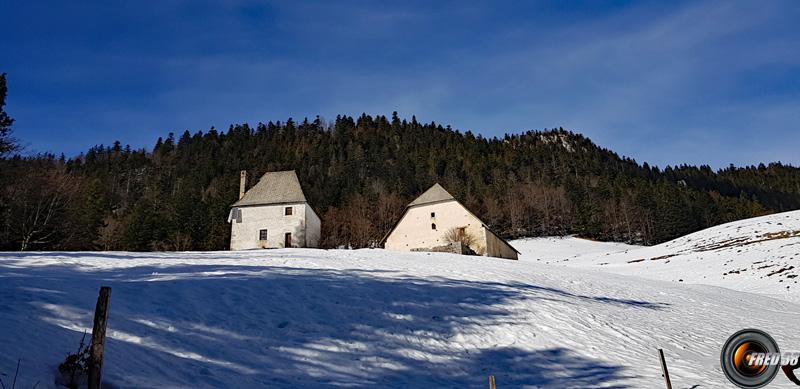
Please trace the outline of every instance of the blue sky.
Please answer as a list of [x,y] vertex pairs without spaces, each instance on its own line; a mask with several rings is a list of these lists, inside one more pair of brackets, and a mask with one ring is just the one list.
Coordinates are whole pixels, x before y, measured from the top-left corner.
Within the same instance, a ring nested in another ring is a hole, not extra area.
[[405,2],[401,5],[375,1],[266,2],[242,0],[188,1],[5,1],[0,4],[0,71],[9,73],[8,112],[17,119],[14,132],[30,152],[53,152],[74,155],[93,145],[118,140],[136,147],[151,147],[159,135],[227,127],[231,124],[320,116],[398,113],[488,135],[561,126],[587,135],[597,143],[634,159],[660,165],[685,163],[721,166],[779,161],[800,165],[800,1],[640,2],[612,1],[478,2]]

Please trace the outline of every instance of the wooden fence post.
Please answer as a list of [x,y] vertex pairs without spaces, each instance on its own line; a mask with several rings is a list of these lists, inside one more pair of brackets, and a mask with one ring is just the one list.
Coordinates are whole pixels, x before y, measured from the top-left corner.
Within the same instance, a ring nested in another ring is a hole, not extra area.
[[666,363],[663,351],[662,349],[658,349],[660,360],[662,371],[662,376],[664,377],[666,386],[667,389],[672,389],[671,381],[669,375],[668,369]]
[[90,358],[88,370],[88,389],[101,389],[101,374],[103,362],[104,345],[108,316],[109,304],[111,288],[105,286],[100,288],[99,294],[95,311],[90,352]]
[[493,375],[490,375],[489,378],[489,388],[492,389],[496,389],[495,378]]

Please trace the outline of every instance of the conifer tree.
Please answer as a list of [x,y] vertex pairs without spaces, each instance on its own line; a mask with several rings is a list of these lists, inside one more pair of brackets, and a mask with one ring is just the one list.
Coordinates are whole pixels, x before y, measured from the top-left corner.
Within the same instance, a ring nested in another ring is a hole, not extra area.
[[5,111],[7,92],[7,84],[6,73],[2,73],[0,76],[0,157],[1,157],[17,149],[17,145],[11,135],[11,127],[14,121]]

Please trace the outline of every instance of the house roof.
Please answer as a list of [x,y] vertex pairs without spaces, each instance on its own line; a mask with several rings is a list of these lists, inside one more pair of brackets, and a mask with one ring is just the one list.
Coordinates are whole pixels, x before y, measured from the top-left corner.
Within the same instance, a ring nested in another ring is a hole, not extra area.
[[440,185],[437,183],[430,188],[412,202],[408,204],[408,207],[445,201],[454,200],[456,199],[449,193]]
[[294,170],[288,171],[268,172],[264,174],[254,186],[248,190],[242,198],[233,204],[233,206],[264,205],[287,203],[307,202],[304,195],[297,176]]

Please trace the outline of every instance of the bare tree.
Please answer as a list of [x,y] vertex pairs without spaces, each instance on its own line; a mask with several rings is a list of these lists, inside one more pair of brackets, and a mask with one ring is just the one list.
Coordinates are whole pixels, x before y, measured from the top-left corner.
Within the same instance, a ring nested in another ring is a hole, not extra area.
[[76,198],[81,186],[81,180],[67,173],[63,167],[43,167],[39,166],[30,168],[27,175],[20,180],[18,184],[9,187],[9,221],[12,234],[18,241],[22,251],[29,249],[32,245],[49,243],[55,235],[69,233],[56,227],[62,220],[61,216],[65,213],[71,202]]
[[107,216],[103,222],[103,224],[99,229],[98,238],[96,242],[100,249],[106,251],[117,248],[119,243],[120,225],[119,221],[114,216]]
[[323,221],[321,235],[320,246],[326,248],[337,248],[343,240],[342,237],[342,221],[339,209],[335,207],[329,207],[321,217]]
[[486,211],[486,217],[488,222],[491,226],[495,226],[500,225],[504,217],[503,208],[499,201],[495,197],[488,195],[483,202],[484,207]]
[[377,182],[372,186],[377,196],[375,215],[375,225],[378,233],[383,234],[387,233],[399,219],[405,208],[406,201],[399,195],[386,189],[382,184]]
[[449,243],[460,243],[462,246],[471,248],[478,240],[471,234],[467,232],[465,228],[452,227],[445,232],[444,237],[445,241]]
[[363,195],[356,195],[348,200],[343,208],[339,209],[334,207],[328,209],[323,216],[321,246],[326,247],[337,247],[342,246],[356,248],[369,247],[380,239],[380,235],[374,225],[374,215],[370,207],[370,203]]
[[358,248],[369,247],[371,243],[375,243],[379,238],[373,225],[373,219],[369,207],[370,203],[366,198],[361,195],[355,195],[342,210],[345,226],[345,232],[344,237],[349,246]]
[[511,233],[514,236],[524,235],[529,227],[525,221],[525,215],[529,214],[528,210],[530,204],[525,196],[526,192],[525,188],[531,184],[526,184],[518,183],[507,193],[505,201],[508,217],[510,221]]
[[191,250],[192,246],[192,237],[184,233],[176,232],[169,236],[166,240],[156,242],[151,245],[151,249],[154,251],[187,251]]

